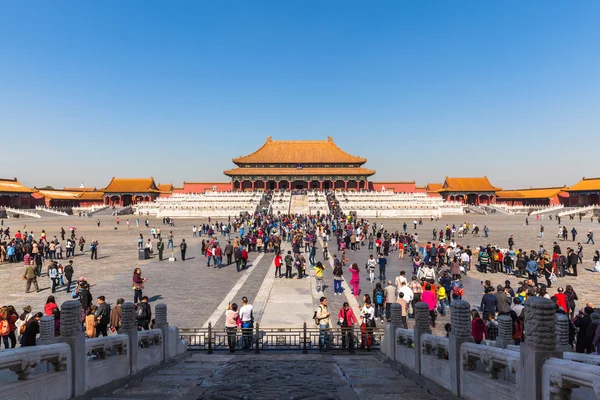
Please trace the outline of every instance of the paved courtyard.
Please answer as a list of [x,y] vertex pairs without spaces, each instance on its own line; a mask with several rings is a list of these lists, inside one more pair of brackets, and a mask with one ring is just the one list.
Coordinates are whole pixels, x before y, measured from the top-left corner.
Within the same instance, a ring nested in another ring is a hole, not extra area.
[[[96,238],[99,242],[98,260],[90,260],[87,244],[83,254],[74,258],[75,277],[85,276],[92,285],[91,291],[93,296],[105,295],[111,304],[121,297],[133,302],[131,279],[134,268],[141,267],[144,277],[149,278],[144,291],[152,303],[163,302],[168,305],[170,324],[186,328],[207,326],[209,321],[218,326],[223,326],[224,311],[229,300],[241,304],[241,296],[247,296],[256,307],[257,322],[265,322],[269,327],[299,325],[303,320],[309,321],[321,295],[315,291],[313,279],[291,280],[274,278],[273,254],[250,253],[250,269],[237,273],[234,265],[221,268],[206,267],[206,259],[200,252],[200,243],[204,237],[192,237],[192,225],[199,225],[207,220],[178,219],[175,227],[162,226],[162,220],[150,219],[150,227],[160,225],[164,237],[170,229],[174,233],[176,246],[184,237],[189,244],[186,262],[181,260],[177,245],[175,252],[178,261],[158,261],[157,257],[142,261],[137,259],[137,236],[142,233],[145,239],[151,237],[149,228],[143,226],[144,219],[140,217],[140,227],[135,227],[135,216],[122,216],[117,230],[114,217],[100,217],[101,225],[97,227],[95,218],[57,217],[37,219],[4,219],[4,227],[10,226],[13,234],[19,229],[34,232],[36,239],[44,228],[49,238],[59,233],[61,227],[76,226],[78,235],[83,235],[88,243]],[[537,249],[541,244],[550,249],[558,230],[557,222],[553,220],[536,221],[534,217],[528,227],[524,225],[524,216],[484,215],[466,214],[462,216],[448,217],[436,222],[425,220],[423,225],[417,227],[420,242],[424,243],[431,239],[432,230],[466,221],[490,228],[489,238],[468,236],[457,240],[459,244],[475,246],[489,243],[505,248],[510,234],[514,235],[517,249]],[[12,304],[20,311],[24,305],[31,305],[34,310],[41,310],[50,291],[49,282],[45,275],[40,278],[42,292],[24,294],[23,264],[0,264],[4,283],[0,296],[0,304]],[[561,278],[549,291],[551,295],[557,287],[572,284],[579,296],[578,308],[588,301],[600,303],[596,287],[597,275],[591,271],[593,253],[599,246],[584,245],[584,261],[579,270],[579,276]],[[507,276],[503,274],[481,274],[473,270],[465,279],[466,299],[474,305],[479,303],[481,296],[481,280],[490,279],[494,285],[503,283]],[[329,297],[331,311],[335,316],[343,301],[349,300],[355,309],[358,305],[346,289],[346,296],[333,296],[332,267],[326,262],[325,295]],[[357,262],[361,269],[361,293],[371,293],[375,285],[368,282],[364,264],[370,252],[365,245],[360,251],[347,253],[350,262]],[[413,273],[410,259],[399,260],[397,253],[391,253],[388,259],[387,278],[393,280],[401,270],[407,271],[407,277]],[[563,219],[562,223],[570,231],[572,227],[576,227],[583,244],[586,232],[591,229],[600,233],[600,225],[586,221]],[[386,230],[401,230],[404,220],[383,220]],[[71,297],[63,289],[56,294],[59,304]],[[544,240],[538,237],[540,224],[544,224],[546,231]],[[329,244],[331,254],[335,253],[336,246],[333,240]],[[577,244],[559,242],[564,252],[567,246]],[[515,287],[519,280],[508,276]],[[410,219],[408,232],[415,232]],[[131,223],[130,230],[125,224],[128,217]],[[321,261],[321,252],[319,248],[316,259]],[[345,277],[349,282],[350,274],[346,270]],[[438,331],[443,328],[443,324],[438,324]],[[223,244],[226,238],[218,236]]]

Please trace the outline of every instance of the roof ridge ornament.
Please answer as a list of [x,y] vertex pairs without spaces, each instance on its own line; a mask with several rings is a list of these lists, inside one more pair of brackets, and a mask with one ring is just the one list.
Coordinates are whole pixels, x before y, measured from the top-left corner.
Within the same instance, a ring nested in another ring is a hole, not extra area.
[[333,140],[332,136],[327,136],[327,141],[329,142],[333,142]]
[[268,136],[266,140],[266,142],[272,142],[273,140],[272,141],[272,136]]

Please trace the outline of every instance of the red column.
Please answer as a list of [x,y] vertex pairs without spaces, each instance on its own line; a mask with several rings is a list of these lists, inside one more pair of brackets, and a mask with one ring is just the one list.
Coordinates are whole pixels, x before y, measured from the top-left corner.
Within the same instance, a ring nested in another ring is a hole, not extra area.
[[322,192],[323,188],[323,182],[321,179],[319,182],[319,188]]
[[477,195],[476,200],[476,205],[480,205],[480,197],[481,196]]
[[252,189],[254,192],[255,188],[255,181],[252,181]]
[[344,182],[344,188],[347,192],[348,188],[348,182],[346,179]]

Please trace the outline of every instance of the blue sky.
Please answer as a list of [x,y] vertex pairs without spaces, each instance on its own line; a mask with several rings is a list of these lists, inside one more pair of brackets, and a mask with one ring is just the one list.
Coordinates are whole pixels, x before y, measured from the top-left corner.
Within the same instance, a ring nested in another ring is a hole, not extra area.
[[330,135],[345,151],[368,158],[367,167],[378,170],[374,180],[416,180],[418,184],[440,181],[446,176],[488,176],[495,185],[508,188],[573,184],[583,176],[600,176],[597,157],[600,140],[600,2],[524,1],[379,1],[101,1],[0,1],[0,97],[1,177],[17,177],[27,185],[75,186],[81,182],[103,188],[113,176],[154,176],[159,183],[226,179],[221,172],[232,167],[231,158],[255,151],[269,135],[276,139],[324,139]]

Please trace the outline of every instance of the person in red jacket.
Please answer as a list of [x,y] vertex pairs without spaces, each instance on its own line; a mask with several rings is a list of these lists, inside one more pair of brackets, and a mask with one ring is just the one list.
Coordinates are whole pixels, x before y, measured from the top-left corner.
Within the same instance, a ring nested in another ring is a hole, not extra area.
[[472,321],[471,325],[472,331],[472,336],[476,344],[480,344],[487,335],[487,329],[486,325],[483,320],[482,320],[478,311],[474,310],[471,311],[472,317]]
[[557,300],[557,305],[563,309],[568,316],[569,309],[568,311],[567,301],[567,298],[563,288],[559,287],[557,290],[557,292],[554,296]]
[[350,353],[354,353],[354,348],[353,327],[357,326],[358,324],[357,320],[352,310],[349,306],[349,302],[344,302],[343,305],[338,314],[338,324],[341,328],[342,332],[342,346],[345,350],[348,343],[348,349]]
[[51,296],[48,296],[47,301],[44,308],[44,315],[48,316],[52,316],[53,309],[58,308],[58,306],[56,303],[55,298],[53,295],[49,295]]
[[281,278],[281,273],[282,257],[280,253],[278,253],[275,258],[274,260],[275,268],[275,278]]
[[248,252],[246,248],[244,246],[242,249],[242,261],[241,265],[242,269],[246,268],[248,259]]

